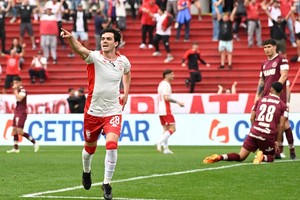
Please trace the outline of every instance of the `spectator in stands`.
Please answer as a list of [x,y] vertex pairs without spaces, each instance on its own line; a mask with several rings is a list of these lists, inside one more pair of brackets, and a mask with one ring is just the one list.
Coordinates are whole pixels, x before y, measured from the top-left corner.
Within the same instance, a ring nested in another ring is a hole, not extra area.
[[136,10],[138,6],[138,0],[128,0],[127,2],[129,3],[132,16],[132,19],[135,20],[136,18]]
[[52,9],[52,13],[56,16],[57,22],[58,32],[58,36],[60,43],[61,44],[63,49],[67,48],[64,40],[59,34],[62,27],[62,15],[64,11],[64,9],[63,4],[65,0],[60,0],[60,2],[57,1],[59,0],[51,0],[46,2],[45,7],[51,7]]
[[6,75],[5,84],[2,92],[4,93],[2,94],[6,94],[7,89],[11,88],[13,80],[13,79],[15,76],[19,76],[20,73],[19,62],[20,57],[24,56],[24,47],[19,55],[14,48],[10,52],[10,54],[6,54],[2,52],[1,51],[1,56],[4,56],[6,59]]
[[295,7],[291,7],[290,11],[289,12],[284,19],[282,16],[278,16],[277,19],[277,20],[273,18],[267,8],[268,7],[263,7],[265,11],[268,16],[272,21],[273,25],[271,29],[271,38],[275,40],[277,45],[277,51],[284,57],[286,57],[286,43],[287,37],[285,32],[287,23],[287,21],[286,21],[290,16],[296,9]]
[[231,89],[229,88],[227,88],[224,90],[222,85],[218,85],[218,89],[217,94],[223,94],[221,93],[230,94],[236,94],[236,87],[237,83],[236,81],[232,84]]
[[40,26],[41,46],[43,50],[44,56],[44,58],[45,56],[48,62],[49,58],[49,48],[50,50],[53,61],[53,64],[57,64],[57,39],[58,31],[57,20],[56,16],[52,13],[52,7],[48,6],[44,8],[46,9],[41,8],[40,4],[38,2],[38,7],[40,11],[40,13],[42,13],[40,20]]
[[16,21],[17,17],[17,10],[21,5],[22,4],[22,0],[8,0],[9,5],[10,3],[10,8],[12,9],[12,13],[13,17],[11,18],[10,23],[14,23]]
[[226,53],[227,55],[228,65],[229,69],[232,69],[232,62],[233,42],[233,32],[232,25],[236,11],[237,7],[236,8],[237,4],[235,4],[234,8],[231,13],[227,13],[227,12],[223,14],[223,18],[217,9],[216,5],[215,7],[216,11],[219,22],[220,27],[219,36],[219,44],[218,49],[221,55],[221,64],[219,68],[222,69],[224,68],[226,57]]
[[234,26],[233,31],[234,35],[233,33],[233,38],[237,40],[237,41],[241,40],[239,38],[239,33],[240,25],[245,24],[243,21],[244,18],[245,20],[247,16],[246,9],[244,4],[244,0],[237,0],[237,9],[236,13]]
[[43,55],[42,51],[38,51],[36,56],[33,57],[30,67],[29,72],[30,77],[31,81],[31,83],[35,83],[36,82],[36,78],[38,78],[40,83],[44,83],[45,79],[46,79],[47,67],[47,60]]
[[[88,47],[88,25],[87,20],[91,18],[91,10],[90,10],[87,12],[84,11],[83,8],[82,4],[78,4],[76,11],[73,14],[73,25],[72,34],[75,39],[80,39],[83,44],[87,49]],[[68,56],[69,57],[75,57],[75,54],[72,52],[70,52]]]
[[78,100],[79,98],[78,105],[78,113],[84,113],[85,104],[86,100],[86,97],[84,93],[84,88],[82,87],[78,89]]
[[[292,13],[287,19],[287,15],[289,14],[291,7],[293,7],[293,1],[291,0],[280,0],[281,5],[280,6],[281,12],[281,16],[284,18],[286,18],[287,24],[287,26],[289,30],[289,36],[290,42],[293,47],[297,47],[296,41],[295,38],[294,29],[293,25],[294,13]],[[296,12],[296,9],[295,10]]]
[[191,49],[189,49],[184,53],[182,61],[182,67],[185,67],[186,65],[186,61],[188,64],[188,68],[190,76],[190,78],[186,80],[186,85],[189,86],[190,86],[190,93],[193,93],[194,91],[195,84],[196,82],[200,82],[202,79],[201,70],[200,72],[198,63],[199,61],[207,67],[210,67],[210,64],[206,63],[201,57],[200,55],[199,46],[198,42],[194,42]]
[[95,40],[96,46],[96,50],[101,50],[100,39],[100,35],[102,30],[107,27],[109,23],[105,18],[105,17],[102,13],[100,9],[99,8],[96,12],[96,15],[94,17],[95,35]]
[[108,0],[108,9],[107,13],[109,21],[110,21],[110,25],[108,26],[112,27],[116,22],[116,4],[118,0]]
[[167,57],[164,61],[164,63],[168,63],[174,59],[173,55],[172,57],[169,41],[169,40],[171,33],[171,27],[170,23],[162,23],[166,20],[173,18],[165,9],[166,8],[163,7],[159,8],[158,13],[154,14],[153,16],[156,22],[156,34],[153,41],[155,48],[155,52],[151,55],[156,56],[160,56],[161,54],[159,48],[159,44],[160,40],[162,40],[167,53]]
[[[213,30],[212,41],[218,41],[219,31],[219,22],[216,11],[217,10],[218,10],[221,15],[222,15],[223,11],[222,12],[223,4],[223,0],[212,0],[212,8],[211,6],[212,14]],[[215,10],[215,7],[218,8],[216,9]]]
[[178,12],[178,8],[177,1],[179,0],[167,0],[166,7],[167,12],[173,15],[174,18],[176,18]]
[[29,0],[24,0],[19,8],[17,9],[19,14],[20,14],[21,23],[20,24],[20,44],[23,44],[23,40],[25,33],[26,30],[27,32],[30,37],[31,42],[33,51],[36,47],[34,36],[33,28],[32,24],[32,20],[31,20],[34,7],[29,5]]
[[271,17],[268,17],[268,26],[270,30],[270,37],[272,37],[272,30],[273,24],[272,19],[275,19],[275,22],[280,15],[281,17],[280,2],[278,0],[270,1],[267,3],[266,4],[266,0],[264,0],[262,4],[262,8],[265,10],[267,9],[270,14]]
[[71,0],[71,8],[74,12],[78,7],[80,3],[81,5],[81,0]]
[[300,16],[298,13],[298,16],[295,21],[295,33],[297,40],[296,39],[297,49],[297,56],[294,58],[295,59],[290,61],[294,62],[300,62]]
[[117,28],[122,31],[126,29],[126,11],[125,4],[126,0],[117,0],[116,5],[116,18],[117,16],[116,20]]
[[190,37],[190,23],[191,19],[190,6],[190,0],[178,0],[177,9],[178,11],[176,21],[178,24],[177,30],[176,33],[176,41],[179,41],[180,36],[180,32],[183,25],[185,26],[185,31],[184,42],[188,42]]
[[198,11],[198,20],[201,21],[202,19],[202,11],[201,0],[195,0],[190,2],[193,3],[197,9]]
[[157,13],[159,8],[158,5],[156,5],[154,0],[150,0],[145,3],[142,4],[139,10],[140,12],[141,17],[142,33],[142,42],[139,47],[141,49],[145,49],[146,47],[146,43],[147,33],[148,35],[148,48],[151,49],[153,48],[153,35],[156,23],[153,19],[153,14]]
[[6,52],[6,39],[5,22],[5,17],[7,12],[10,8],[10,7],[9,5],[6,9],[4,6],[4,2],[1,6],[0,4],[0,32],[1,48],[2,46],[1,50],[2,52]]
[[98,0],[89,0],[88,3],[88,7],[94,11],[98,11],[96,10],[100,9],[100,1]]
[[70,88],[68,89],[69,97],[67,99],[69,106],[70,113],[78,113],[79,102],[79,98],[75,95],[75,91],[74,88]]
[[254,40],[253,39],[254,31],[256,34],[256,38],[257,46],[261,47],[262,46],[261,31],[261,23],[259,17],[259,10],[261,6],[262,5],[255,0],[245,0],[245,5],[247,13],[248,23],[247,27],[248,29],[248,47],[251,48],[253,47]]
[[[26,46],[25,42],[24,44],[19,43],[18,39],[17,38],[13,38],[11,47],[8,52],[6,52],[8,55],[13,48],[15,50],[17,54],[21,54],[21,53]],[[19,61],[19,68],[22,69],[23,67],[23,63],[24,65],[25,60],[23,56],[20,56],[18,63]]]
[[223,12],[227,12],[231,13],[234,7],[234,3],[238,1],[234,0],[224,0]]
[[61,2],[62,4],[63,10],[62,17],[62,21],[70,21],[71,13],[71,5],[66,2],[70,2],[65,0]]

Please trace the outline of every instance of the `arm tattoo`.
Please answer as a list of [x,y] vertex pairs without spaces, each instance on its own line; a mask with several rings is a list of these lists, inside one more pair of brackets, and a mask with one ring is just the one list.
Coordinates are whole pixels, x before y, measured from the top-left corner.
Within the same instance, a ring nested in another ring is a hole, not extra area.
[[258,86],[257,93],[258,94],[260,95],[263,91],[264,89],[264,84],[265,86],[264,81],[263,79],[260,79]]

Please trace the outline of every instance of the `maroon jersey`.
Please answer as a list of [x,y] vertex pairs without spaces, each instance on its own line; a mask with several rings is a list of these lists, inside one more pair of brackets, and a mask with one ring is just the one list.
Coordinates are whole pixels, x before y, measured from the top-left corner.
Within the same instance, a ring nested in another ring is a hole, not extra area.
[[256,112],[255,116],[255,120],[250,130],[250,134],[254,134],[260,138],[257,139],[266,138],[275,140],[278,132],[277,127],[280,122],[281,115],[282,116],[288,117],[288,112],[286,104],[277,96],[272,94],[267,96],[266,96],[257,101],[255,105],[252,110]]
[[19,95],[24,96],[24,97],[21,101],[17,101],[17,103],[14,113],[17,114],[22,114],[27,113],[27,93],[25,89],[21,86],[18,90]]
[[[261,71],[260,76],[261,77],[264,79],[265,84],[263,94],[263,96],[265,96],[269,95],[271,86],[274,82],[278,82],[279,79],[281,75],[280,72],[282,70],[289,70],[288,60],[285,58],[281,57],[281,55],[278,55],[273,58],[273,59],[265,61],[261,67]],[[280,97],[285,103],[286,101],[286,83],[284,83],[282,92]]]

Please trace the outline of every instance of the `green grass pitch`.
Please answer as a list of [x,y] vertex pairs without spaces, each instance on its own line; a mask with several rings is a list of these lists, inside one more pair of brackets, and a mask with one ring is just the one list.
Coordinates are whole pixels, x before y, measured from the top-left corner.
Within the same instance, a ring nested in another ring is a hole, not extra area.
[[[255,165],[251,163],[255,154],[251,154],[245,162],[221,162],[210,164],[203,164],[202,160],[207,156],[215,153],[239,152],[240,147],[206,146],[178,146],[170,147],[174,154],[170,155],[165,155],[157,152],[154,146],[119,146],[117,165],[112,184],[114,199],[143,200],[200,200],[204,199],[221,200],[300,200],[300,160],[290,161],[287,146],[285,150],[286,158],[274,163]],[[103,199],[100,184],[103,179],[104,157],[105,149],[102,145],[97,148],[92,165],[92,173],[93,187],[88,191],[84,190],[81,184],[82,167],[81,158],[82,147],[78,146],[73,147],[61,146],[41,146],[39,153],[34,153],[32,146],[20,146],[21,153],[17,154],[7,154],[6,151],[12,146],[0,146],[0,199]],[[300,147],[296,147],[296,152],[300,157]]]

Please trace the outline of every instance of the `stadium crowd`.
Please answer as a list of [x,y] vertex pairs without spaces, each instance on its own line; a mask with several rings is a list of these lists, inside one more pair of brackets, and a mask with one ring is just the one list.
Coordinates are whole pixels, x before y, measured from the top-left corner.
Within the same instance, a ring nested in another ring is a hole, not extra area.
[[[58,64],[60,57],[57,53],[57,48],[68,49],[63,39],[59,35],[59,30],[66,23],[73,23],[72,35],[83,43],[84,47],[89,47],[89,36],[94,35],[96,43],[94,49],[100,50],[99,42],[101,30],[108,27],[116,27],[122,30],[130,29],[130,24],[126,24],[126,15],[130,14],[134,22],[141,24],[141,44],[136,48],[145,49],[153,49],[153,56],[160,56],[159,44],[161,40],[167,52],[167,57],[161,61],[168,63],[173,61],[172,46],[178,46],[182,42],[190,42],[191,33],[190,29],[191,21],[196,19],[198,24],[202,24],[202,8],[200,0],[193,1],[187,0],[130,0],[126,1],[122,0],[51,0],[47,1],[41,0],[9,0],[0,2],[0,10],[2,14],[0,19],[2,52],[10,56],[12,48],[7,49],[6,43],[5,19],[10,18],[9,23],[16,23],[20,28],[19,44],[22,48],[24,37],[29,34],[31,45],[24,46],[24,51],[31,46],[32,50],[41,50],[48,63]],[[241,41],[241,28],[246,29],[248,46],[251,49],[256,44],[260,48],[262,41],[261,35],[262,29],[270,28],[270,38],[275,39],[279,45],[279,52],[286,56],[286,48],[290,46],[295,47],[295,56],[288,55],[288,58],[295,62],[300,62],[300,24],[298,14],[300,10],[299,0],[288,0],[210,0],[210,7],[212,23],[212,42],[219,42],[217,49],[220,53],[220,69],[225,68],[226,61],[230,70],[234,64],[233,41],[237,42]],[[30,60],[25,61],[22,54],[17,60],[18,64],[8,67],[8,62],[13,58],[7,58],[7,64],[1,63],[7,76],[20,75],[24,62],[29,64]],[[268,27],[262,27],[260,19],[263,14],[269,17]],[[3,94],[11,84],[12,78],[8,78],[0,84],[4,85]],[[193,4],[196,8],[198,18],[192,18],[191,8]],[[94,23],[95,29],[93,34],[88,28],[88,22]],[[39,24],[39,34],[33,31],[33,24]],[[119,48],[126,48],[124,38],[126,39],[126,31],[122,42]],[[171,39],[171,29],[175,29],[175,40]],[[74,53],[70,50],[68,57],[75,57]],[[282,24],[281,29],[271,24]],[[185,28],[183,38],[180,34],[183,27]],[[288,33],[284,32],[287,26]],[[45,81],[43,77],[41,84]],[[17,51],[18,55],[22,51]],[[181,55],[184,56],[184,50]]]

